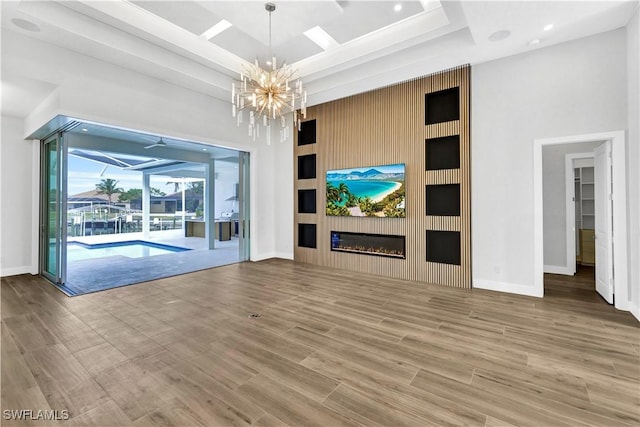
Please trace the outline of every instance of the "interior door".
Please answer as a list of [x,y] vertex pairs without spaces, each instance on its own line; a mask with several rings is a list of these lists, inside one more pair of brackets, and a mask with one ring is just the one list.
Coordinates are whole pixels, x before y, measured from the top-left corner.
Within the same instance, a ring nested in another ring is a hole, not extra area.
[[607,141],[594,150],[595,160],[594,180],[595,216],[595,251],[596,265],[595,270],[596,290],[609,304],[613,303],[614,294],[613,273],[613,257],[612,202],[612,185],[611,142]]
[[66,279],[66,240],[67,236],[66,193],[66,147],[61,133],[57,133],[42,142],[41,149],[41,210],[40,269],[40,273],[54,283],[63,284]]

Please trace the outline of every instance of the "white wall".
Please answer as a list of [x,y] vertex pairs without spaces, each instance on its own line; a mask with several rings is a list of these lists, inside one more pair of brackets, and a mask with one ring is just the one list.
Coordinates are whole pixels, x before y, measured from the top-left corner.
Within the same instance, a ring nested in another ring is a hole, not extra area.
[[[274,220],[275,206],[293,206],[293,191],[278,191],[278,200],[275,199],[274,152],[282,150],[275,143],[268,147],[264,141],[254,142],[247,137],[246,127],[237,128],[230,114],[230,104],[199,93],[176,86],[46,43],[35,40],[7,31],[2,39],[2,68],[43,81],[55,78],[62,82],[53,95],[24,120],[24,128],[15,135],[21,139],[58,114],[95,122],[206,143],[215,144],[250,152],[253,172],[252,183],[251,259],[259,260],[280,252],[284,257],[292,257],[292,247],[287,254],[285,247],[276,248],[276,240],[293,241],[293,232],[290,223],[284,226],[283,222]],[[31,160],[24,160],[24,145],[3,146],[3,163],[13,158],[21,158],[14,164],[26,175],[31,176]],[[29,253],[38,240],[22,237],[19,241],[7,241],[17,253]],[[12,224],[12,231],[21,236],[31,236],[32,226],[27,220]],[[22,267],[27,260],[10,258],[2,266],[8,270]],[[2,190],[2,205],[13,203],[12,192]],[[20,198],[26,213],[38,208],[31,201]],[[292,155],[287,158],[283,169],[292,169]],[[38,183],[33,183],[25,193],[35,191]],[[42,64],[56,64],[53,68]],[[1,245],[5,246],[4,234]]]
[[565,154],[573,153],[591,153],[601,143],[597,142],[565,144],[544,146],[542,150],[543,160],[543,211],[544,257],[545,272],[555,272],[570,266],[570,262],[567,261],[566,220]]
[[[293,179],[294,175],[293,160],[293,143],[290,141],[286,143],[275,142],[273,178],[274,177],[275,200],[274,229],[281,230],[286,230],[293,235],[294,221],[294,205],[293,198],[281,197],[282,194],[294,194],[294,183]],[[276,235],[275,250],[275,256],[282,258],[293,259],[294,242],[292,238],[287,238],[288,234],[280,236]]]
[[4,276],[31,272],[33,265],[31,241],[33,237],[37,237],[37,230],[32,229],[32,210],[38,211],[38,207],[33,208],[32,203],[33,182],[32,175],[33,170],[32,165],[33,157],[39,146],[31,141],[25,141],[23,135],[23,120],[2,115],[2,123],[0,149],[0,192],[1,196],[0,211],[0,275]]
[[534,255],[533,230],[533,140],[537,138],[554,137],[618,130],[627,128],[626,61],[625,29],[614,31],[478,65],[472,66],[472,127],[472,228],[473,286],[477,287],[531,295],[535,295],[533,259]]
[[215,207],[214,212],[215,218],[220,218],[222,212],[238,212],[239,208],[237,201],[227,201],[228,198],[236,196],[235,187],[239,180],[239,174],[238,170],[228,163],[218,161],[215,165],[216,169],[215,192]]
[[626,28],[627,34],[627,60],[628,110],[627,155],[627,167],[629,182],[627,198],[630,208],[628,217],[629,247],[629,292],[631,303],[631,311],[640,321],[640,169],[637,165],[640,165],[640,103],[639,99],[640,87],[640,41],[639,22],[640,8],[639,6]]

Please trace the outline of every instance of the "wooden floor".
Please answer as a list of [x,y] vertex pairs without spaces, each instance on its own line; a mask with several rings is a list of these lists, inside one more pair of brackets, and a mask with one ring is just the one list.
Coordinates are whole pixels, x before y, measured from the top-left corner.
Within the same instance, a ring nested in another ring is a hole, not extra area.
[[583,266],[577,263],[576,274],[572,276],[549,274],[545,274],[545,296],[563,300],[578,300],[584,303],[592,303],[597,304],[606,302],[601,296],[595,292],[595,268],[592,266]]
[[640,331],[638,323],[630,314],[614,310],[588,289],[583,272],[571,280],[561,276],[547,276],[547,297],[539,299],[485,291],[451,289],[276,260],[238,264],[70,299],[38,277],[21,276],[2,278],[2,409],[69,410],[70,420],[57,422],[2,420],[2,425],[142,426],[353,426],[498,425],[565,426],[569,425],[632,426],[640,425]]

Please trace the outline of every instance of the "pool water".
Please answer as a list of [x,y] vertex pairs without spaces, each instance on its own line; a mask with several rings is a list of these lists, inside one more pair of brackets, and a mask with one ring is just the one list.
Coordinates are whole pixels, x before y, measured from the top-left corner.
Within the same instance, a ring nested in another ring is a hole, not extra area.
[[174,246],[154,243],[137,240],[138,241],[129,241],[113,243],[93,244],[93,245],[76,242],[69,243],[67,246],[67,261],[70,262],[89,259],[118,256],[124,256],[130,258],[139,258],[181,252],[190,250],[191,249]]

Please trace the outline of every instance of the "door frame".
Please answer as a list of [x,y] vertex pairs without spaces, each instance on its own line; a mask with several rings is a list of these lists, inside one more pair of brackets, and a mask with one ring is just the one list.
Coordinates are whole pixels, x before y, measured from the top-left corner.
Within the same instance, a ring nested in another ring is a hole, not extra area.
[[251,186],[251,179],[252,175],[251,170],[251,152],[238,150],[238,155],[238,208],[238,218],[239,258],[240,262],[251,260],[251,217],[252,213],[251,204],[252,197]]
[[[67,255],[66,247],[67,239],[67,146],[63,131],[59,131],[40,141],[40,163],[38,184],[39,188],[40,207],[39,211],[38,236],[39,242],[38,273],[54,284],[61,285],[66,282]],[[56,174],[54,178],[56,182],[56,228],[55,233],[56,271],[54,276],[45,269],[46,261],[49,257],[50,244],[48,231],[49,227],[49,187],[44,185],[51,179],[48,167],[49,163],[45,158],[47,154],[46,147],[52,140],[56,140]]]
[[572,275],[576,274],[576,235],[579,231],[575,228],[576,220],[575,197],[575,189],[574,166],[575,160],[581,159],[594,158],[593,152],[588,153],[570,153],[565,155],[565,181],[566,223],[566,243],[567,247],[566,256],[567,258],[565,271],[559,274]]
[[534,294],[541,297],[544,295],[543,214],[543,185],[542,152],[543,146],[586,142],[611,141],[613,170],[612,174],[613,184],[613,226],[614,232],[613,239],[614,255],[613,259],[614,277],[614,295],[615,309],[630,311],[630,306],[628,288],[628,278],[627,257],[628,253],[627,238],[627,219],[625,145],[625,131],[611,131],[609,132],[537,139],[533,140],[533,171],[534,209],[533,221],[534,243]]

